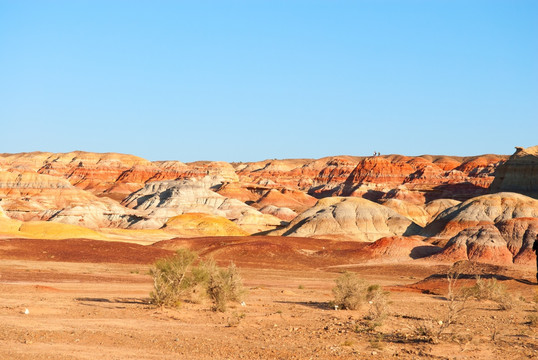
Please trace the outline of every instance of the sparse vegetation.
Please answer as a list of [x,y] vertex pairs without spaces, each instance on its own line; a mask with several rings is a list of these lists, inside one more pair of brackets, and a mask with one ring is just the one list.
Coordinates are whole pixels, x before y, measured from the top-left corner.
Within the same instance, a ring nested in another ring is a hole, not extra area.
[[[470,287],[462,287],[459,283],[462,278],[476,272],[476,264],[468,261],[460,261],[455,263],[447,273],[448,290],[447,297],[448,302],[447,306],[447,310],[443,319],[439,321],[439,328],[436,334],[431,339],[436,342],[443,335],[450,326],[462,319],[464,314],[470,309],[469,304],[469,299],[475,299],[479,301],[487,300],[496,302],[500,310],[511,310],[515,305],[515,301],[513,296],[507,291],[505,286],[494,278],[486,280],[476,274],[476,281],[474,285]],[[459,343],[464,342],[461,337],[459,339],[452,336],[453,340]],[[428,329],[428,337],[430,332]]]
[[219,268],[214,265],[208,265],[208,277],[206,291],[213,303],[213,310],[222,312],[226,311],[227,303],[230,301],[240,301],[245,292],[242,284],[242,280],[237,270],[236,266],[232,263],[229,267],[225,269]]
[[383,290],[381,286],[376,284],[377,285],[370,285],[367,289],[366,295],[366,299],[370,305],[368,315],[368,319],[372,321],[374,327],[380,326],[383,320],[387,317],[388,313],[388,304],[389,306],[388,295],[391,294],[387,291]]
[[382,289],[379,284],[369,285],[363,280],[353,273],[346,272],[336,279],[336,285],[332,290],[335,297],[333,304],[336,308],[354,310],[358,309],[365,303],[369,304],[368,314],[364,318],[369,321],[367,327],[370,331],[381,325],[383,321],[388,315],[388,298],[389,292]]
[[179,249],[173,257],[166,258],[158,260],[150,271],[152,277],[154,282],[154,289],[150,294],[151,302],[156,305],[161,306],[177,306],[185,293],[195,285],[195,279],[190,270],[196,258],[196,254],[186,249]]
[[173,257],[158,260],[150,271],[154,281],[154,288],[150,295],[151,303],[160,306],[178,306],[181,300],[188,297],[193,302],[200,302],[202,298],[208,296],[212,301],[214,310],[225,311],[228,301],[239,301],[245,291],[242,285],[242,281],[237,269],[233,263],[226,269],[219,268],[213,261],[201,262],[194,266],[197,259],[197,254],[187,249],[179,249]]
[[514,306],[514,300],[512,296],[507,291],[505,286],[499,282],[494,278],[486,280],[482,279],[480,276],[476,276],[476,282],[474,286],[464,289],[465,295],[470,296],[478,300],[490,300],[496,302],[498,305],[500,310],[511,310]]
[[422,321],[417,325],[412,328],[412,336],[414,340],[425,342],[435,343],[438,338],[438,330],[433,322],[434,321]]
[[341,309],[357,310],[365,302],[365,298],[367,287],[366,282],[354,274],[349,272],[344,272],[341,276],[336,279],[336,285],[332,290],[335,298],[334,301],[334,305]]
[[464,314],[468,310],[467,306],[469,298],[471,297],[470,292],[458,285],[462,275],[466,272],[472,271],[474,264],[463,261],[453,263],[453,265],[447,273],[448,291],[447,296],[448,304],[444,319],[439,321],[440,328],[434,338],[436,342],[440,336]]

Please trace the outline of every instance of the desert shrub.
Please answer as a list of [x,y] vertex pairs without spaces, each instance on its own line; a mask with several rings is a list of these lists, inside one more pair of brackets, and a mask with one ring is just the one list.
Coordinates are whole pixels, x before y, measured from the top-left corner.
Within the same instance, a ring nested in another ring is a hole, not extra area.
[[230,301],[240,301],[245,292],[245,290],[242,284],[242,280],[234,264],[233,263],[226,269],[219,268],[212,263],[206,264],[208,276],[206,291],[213,303],[213,310],[222,312],[226,311],[227,303]]
[[150,270],[150,274],[153,278],[154,284],[153,290],[150,294],[151,302],[156,305],[161,306],[177,306],[182,296],[194,286],[196,281],[190,270],[197,256],[195,253],[187,249],[179,249],[174,256],[158,260]]
[[376,327],[381,325],[381,323],[386,317],[388,313],[388,298],[389,292],[383,290],[380,285],[369,285],[355,274],[346,272],[336,279],[336,285],[332,290],[334,297],[332,305],[342,309],[355,310],[360,308],[366,302],[370,305],[368,311],[366,318],[371,321],[368,327]]
[[226,269],[219,268],[212,260],[196,264],[197,254],[187,249],[179,249],[174,256],[158,260],[150,270],[155,286],[150,294],[151,303],[160,306],[177,306],[183,298],[188,298],[193,302],[200,302],[203,298],[208,297],[214,302],[214,310],[225,311],[228,301],[239,301],[244,292],[241,278],[238,273],[237,269],[233,263]]
[[448,290],[447,297],[448,303],[446,312],[443,320],[439,321],[440,326],[435,337],[435,341],[440,338],[443,333],[460,318],[468,309],[468,299],[472,297],[469,289],[459,286],[459,282],[464,274],[473,270],[474,264],[464,261],[459,261],[454,263],[447,273]]
[[349,272],[344,272],[341,276],[336,279],[336,285],[332,290],[334,297],[334,305],[335,305],[342,309],[356,310],[364,303],[367,290],[367,286],[365,282],[354,274]]
[[510,293],[508,293],[504,284],[499,283],[495,278],[485,280],[478,276],[477,275],[475,285],[471,287],[467,288],[463,290],[467,295],[472,297],[478,300],[490,300],[496,302],[500,310],[511,310],[514,306],[514,300]]
[[432,321],[423,321],[418,324],[414,325],[411,329],[412,331],[411,336],[415,341],[424,342],[436,343],[438,340],[438,329]]
[[389,304],[388,297],[390,293],[382,289],[380,285],[375,284],[368,287],[366,293],[366,299],[370,305],[368,314],[368,318],[373,322],[374,326],[380,326],[383,320],[387,317],[388,313],[388,306]]

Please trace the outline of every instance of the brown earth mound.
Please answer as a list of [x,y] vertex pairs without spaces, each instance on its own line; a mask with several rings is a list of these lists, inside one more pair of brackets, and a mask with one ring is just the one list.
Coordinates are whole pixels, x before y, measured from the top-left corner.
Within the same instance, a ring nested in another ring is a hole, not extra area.
[[160,258],[172,255],[173,252],[165,249],[121,242],[114,242],[84,239],[49,240],[37,239],[0,239],[0,258],[5,259],[13,259],[47,261],[89,263],[114,263],[137,264],[150,264]]
[[448,275],[450,274],[455,281],[454,284],[456,289],[465,286],[471,286],[475,284],[477,277],[484,279],[496,279],[500,281],[519,282],[527,284],[528,280],[520,279],[521,273],[513,268],[504,266],[474,262],[462,260],[455,263],[451,266],[443,267],[440,271],[425,278],[413,284],[402,286],[405,288],[418,290],[422,292],[430,294],[447,295],[449,282]]
[[423,241],[421,237],[417,236],[413,237],[394,236],[392,237],[384,237],[366,246],[362,251],[364,257],[368,259],[384,259],[388,261],[409,260],[423,258],[437,253],[442,250],[440,247],[429,244]]
[[363,243],[308,238],[290,237],[264,236],[234,237],[224,236],[226,237],[212,237],[189,239],[178,239],[166,240],[155,243],[152,247],[170,250],[176,250],[184,247],[194,250],[204,257],[208,256],[223,262],[231,261],[243,267],[293,269],[317,268],[349,262],[356,258],[353,254],[364,247]]

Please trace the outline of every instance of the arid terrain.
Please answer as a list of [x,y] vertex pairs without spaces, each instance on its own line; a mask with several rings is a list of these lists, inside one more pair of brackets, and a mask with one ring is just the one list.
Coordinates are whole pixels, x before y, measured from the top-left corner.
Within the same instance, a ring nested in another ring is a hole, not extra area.
[[[488,155],[468,157],[391,155],[368,157],[338,156],[320,159],[269,160],[255,163],[200,162],[185,164],[178,161],[153,162],[130,155],[75,152],[63,154],[41,153],[0,154],[0,359],[393,359],[533,359],[538,357],[538,288],[535,275],[536,257],[531,247],[538,234],[538,146],[519,149],[512,155]],[[178,308],[155,306],[149,301],[154,282],[148,272],[157,259],[168,257],[185,247],[224,266],[235,262],[247,289],[243,304],[234,302],[226,312],[214,312],[208,299],[184,300]],[[382,317],[372,315],[376,302],[366,302],[357,310],[335,309],[332,290],[338,277],[347,270],[386,291]],[[490,284],[501,296],[485,298],[467,290],[476,284]]]
[[[276,258],[273,266],[268,254],[229,249],[236,238],[208,238],[198,250],[227,251],[227,257],[219,257],[222,263],[233,259],[238,265],[248,291],[244,306],[234,303],[226,313],[211,311],[208,302],[195,303],[185,302],[177,309],[155,307],[148,302],[153,283],[147,272],[152,261],[164,253],[160,248],[94,241],[65,240],[1,241],[1,254],[0,359],[210,359],[385,359],[392,358],[415,359],[532,359],[538,357],[538,327],[530,323],[529,316],[537,316],[535,298],[538,294],[533,268],[481,266],[476,272],[484,277],[496,277],[514,298],[513,309],[499,311],[497,303],[486,300],[470,300],[453,325],[449,326],[438,339],[429,339],[425,329],[438,332],[449,311],[446,274],[450,264],[419,262],[388,263],[381,261],[330,266],[331,260],[312,258],[308,264]],[[345,269],[355,272],[369,283],[382,285],[389,293],[388,315],[377,328],[367,321],[368,303],[358,310],[334,310],[330,304],[335,278]],[[298,238],[288,249],[297,250],[302,246]],[[258,264],[251,261],[251,255],[266,259]],[[475,281],[462,277],[462,285]],[[306,245],[312,239],[299,239]],[[275,238],[274,244],[287,240]],[[196,239],[183,241],[194,244]]]

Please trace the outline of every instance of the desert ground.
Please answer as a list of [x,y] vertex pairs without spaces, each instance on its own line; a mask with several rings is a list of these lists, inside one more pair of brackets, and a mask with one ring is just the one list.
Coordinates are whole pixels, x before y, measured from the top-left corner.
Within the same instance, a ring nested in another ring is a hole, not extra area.
[[[0,240],[0,359],[370,359],[534,359],[538,357],[538,328],[536,324],[538,288],[532,267],[477,265],[473,274],[462,275],[458,285],[474,284],[474,275],[479,274],[484,278],[494,278],[507,289],[513,300],[512,310],[501,310],[494,301],[473,299],[453,304],[464,309],[456,314],[455,321],[438,334],[450,310],[446,274],[451,264],[421,260],[389,262],[379,260],[361,261],[334,259],[333,255],[314,257],[312,249],[319,246],[317,239],[262,238],[251,237],[249,244],[241,246],[236,238],[217,237],[200,240],[181,239],[177,245],[193,248],[204,257],[212,256],[223,266],[232,260],[236,263],[248,291],[243,304],[233,303],[225,313],[212,311],[208,301],[182,303],[179,308],[160,308],[149,303],[149,295],[153,284],[148,272],[155,260],[173,253],[169,242],[162,246],[143,246],[135,244],[89,240]],[[375,325],[368,319],[369,303],[356,310],[335,310],[332,306],[334,280],[345,270],[354,272],[370,284],[380,284],[388,293],[387,316]],[[284,259],[278,252],[279,243],[288,254],[300,254]],[[253,245],[258,240],[265,256],[260,256]]]

